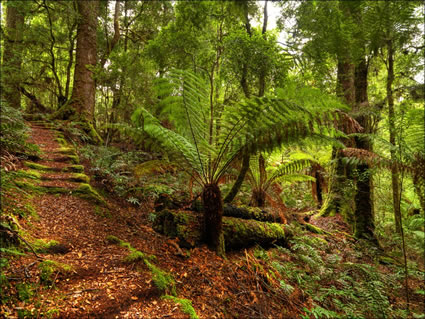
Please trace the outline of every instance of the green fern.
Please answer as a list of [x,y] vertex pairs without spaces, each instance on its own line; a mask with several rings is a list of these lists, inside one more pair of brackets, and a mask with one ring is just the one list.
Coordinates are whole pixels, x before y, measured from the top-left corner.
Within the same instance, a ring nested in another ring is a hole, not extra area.
[[[358,124],[339,110],[346,108],[337,99],[310,88],[289,84],[284,89],[277,89],[274,95],[250,99],[225,108],[219,113],[215,111],[211,92],[202,78],[187,71],[174,70],[164,79],[159,81],[157,86],[160,93],[161,103],[167,106],[163,108],[171,113],[173,130],[163,126],[159,120],[143,107],[138,108],[132,115],[133,123],[159,144],[165,153],[197,182],[204,188],[202,193],[205,222],[209,221],[205,237],[210,246],[224,255],[224,243],[221,235],[222,202],[218,181],[228,170],[231,164],[243,152],[253,153],[270,151],[282,145],[299,141],[308,137],[318,137],[323,136],[338,137],[345,136],[341,129],[353,132],[361,130]],[[219,130],[216,123],[220,123]]]
[[[307,137],[324,135],[333,136],[339,136],[343,134],[340,130],[335,129],[334,123],[347,117],[338,110],[346,108],[335,99],[316,90],[291,84],[283,89],[277,89],[275,95],[261,98],[254,98],[226,108],[219,116],[209,113],[208,90],[204,81],[198,76],[185,71],[176,70],[171,72],[169,78],[158,81],[158,91],[161,95],[160,105],[164,105],[163,112],[169,112],[174,130],[166,128],[144,108],[137,108],[132,117],[133,121],[140,127],[152,138],[161,144],[163,150],[174,160],[189,172],[195,171],[197,181],[203,184],[216,183],[229,167],[230,163],[244,150],[252,152],[271,150],[286,143],[295,142]],[[220,121],[220,130],[216,130],[217,121]],[[354,124],[351,129],[360,129]]]

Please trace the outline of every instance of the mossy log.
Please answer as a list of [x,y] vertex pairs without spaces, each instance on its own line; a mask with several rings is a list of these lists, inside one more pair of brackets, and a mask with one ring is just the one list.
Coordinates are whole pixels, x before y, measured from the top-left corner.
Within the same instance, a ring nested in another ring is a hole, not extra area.
[[[225,204],[223,208],[223,215],[229,217],[234,217],[244,219],[251,219],[259,221],[268,222],[272,222],[283,223],[282,218],[277,214],[269,212],[258,207],[242,206],[236,206],[229,204]],[[197,212],[202,212],[203,208],[200,201],[195,201],[190,209]],[[174,207],[166,207],[172,209],[176,207]]]
[[[253,245],[258,244],[267,246],[272,244],[285,245],[291,233],[288,226],[276,223],[264,222],[231,217],[223,217],[223,225],[222,227],[226,249],[236,249]],[[175,211],[165,210],[156,213],[153,228],[158,232],[173,238],[178,237],[181,247],[193,247],[203,241],[203,237],[201,231],[202,219],[202,215],[189,211]]]
[[281,217],[277,214],[272,213],[264,210],[258,207],[242,206],[236,206],[228,204],[224,204],[224,216],[241,218],[244,219],[251,219],[259,221],[267,222],[282,223]]

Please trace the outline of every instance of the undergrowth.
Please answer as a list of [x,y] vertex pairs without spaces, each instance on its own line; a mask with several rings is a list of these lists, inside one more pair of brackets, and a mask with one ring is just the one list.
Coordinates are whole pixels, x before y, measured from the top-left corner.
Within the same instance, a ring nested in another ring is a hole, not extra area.
[[[301,290],[310,306],[304,308],[302,318],[408,318],[409,315],[402,297],[405,293],[403,282],[403,269],[396,265],[389,265],[384,268],[379,262],[379,258],[371,258],[372,249],[369,244],[364,242],[350,243],[343,243],[342,238],[321,237],[303,233],[299,230],[299,235],[290,240],[290,248],[278,247],[267,252],[260,248],[256,249],[253,254],[257,261],[256,270],[262,272],[265,277],[272,277],[276,279],[275,292],[290,297],[295,291]],[[417,282],[422,282],[424,272],[411,270],[410,277]],[[411,309],[413,310],[411,314],[416,318],[421,318],[421,308]],[[422,289],[411,289],[410,293],[418,298]]]
[[[181,188],[179,177],[172,165],[166,161],[155,159],[153,155],[147,153],[142,151],[133,151],[125,152],[115,147],[98,146],[88,145],[81,148],[81,156],[90,161],[94,179],[101,182],[108,191],[126,199],[131,204],[138,206],[143,202],[156,199],[162,194],[166,194],[170,195]],[[152,181],[154,177],[155,182]]]

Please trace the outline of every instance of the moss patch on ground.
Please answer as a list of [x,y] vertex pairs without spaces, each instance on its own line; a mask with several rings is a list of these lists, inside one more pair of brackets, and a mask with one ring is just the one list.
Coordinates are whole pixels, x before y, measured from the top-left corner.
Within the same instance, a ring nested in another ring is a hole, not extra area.
[[25,161],[24,164],[27,167],[34,170],[41,171],[57,171],[57,169],[55,168],[50,167],[36,163],[27,161]]
[[70,155],[77,156],[76,150],[73,148],[69,147],[65,147],[63,146],[56,150],[56,152],[62,154],[66,155]]
[[152,275],[152,279],[156,287],[161,291],[166,293],[170,293],[175,296],[176,294],[175,281],[172,275],[162,270],[158,267],[151,263],[156,260],[156,256],[152,255],[148,255],[132,247],[130,243],[124,241],[113,235],[109,235],[105,238],[110,244],[114,244],[127,249],[131,252],[124,258],[124,262],[130,262],[143,261],[150,271]]
[[56,274],[64,274],[68,273],[72,271],[72,267],[66,264],[51,260],[45,260],[39,264],[38,267],[40,270],[40,281],[45,284],[52,284],[54,280],[53,275]]
[[74,194],[79,197],[88,200],[93,201],[98,204],[105,205],[106,205],[106,202],[98,192],[92,188],[89,184],[85,183],[81,183],[77,189],[73,190],[72,189],[72,194]]
[[192,303],[190,300],[173,296],[167,295],[165,295],[161,298],[170,300],[181,306],[181,308],[182,312],[188,314],[190,318],[191,319],[199,319],[198,315],[197,315],[195,310],[192,305]]

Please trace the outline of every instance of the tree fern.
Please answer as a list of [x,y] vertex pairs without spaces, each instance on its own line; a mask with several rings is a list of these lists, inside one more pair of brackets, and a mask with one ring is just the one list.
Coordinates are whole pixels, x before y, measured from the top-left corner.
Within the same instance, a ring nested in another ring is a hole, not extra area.
[[[218,251],[220,243],[222,206],[220,190],[217,185],[220,178],[225,174],[233,160],[243,151],[252,153],[271,150],[284,144],[293,143],[310,136],[344,136],[340,123],[345,123],[349,133],[359,131],[360,127],[340,110],[346,107],[336,99],[317,90],[289,83],[285,88],[277,89],[274,95],[250,99],[225,108],[218,116],[215,112],[207,94],[211,94],[206,82],[199,76],[186,71],[174,70],[164,79],[157,82],[157,90],[163,110],[169,113],[173,129],[166,128],[148,111],[142,107],[136,110],[132,118],[137,126],[141,127],[145,133],[158,142],[164,152],[183,169],[194,177],[203,187],[204,214],[207,227],[207,241]],[[220,130],[216,127],[218,120],[220,124]]]

